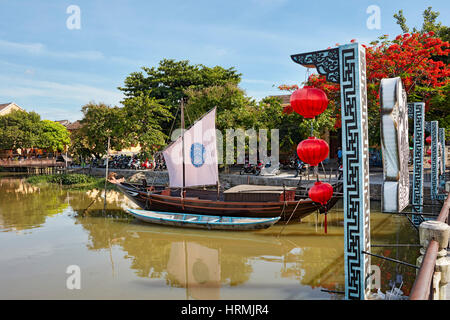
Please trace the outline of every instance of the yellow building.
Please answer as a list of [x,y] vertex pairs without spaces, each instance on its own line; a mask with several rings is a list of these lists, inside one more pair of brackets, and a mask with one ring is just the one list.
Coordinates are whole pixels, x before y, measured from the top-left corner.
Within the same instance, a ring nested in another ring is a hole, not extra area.
[[0,104],[0,116],[6,115],[15,110],[17,110],[26,111],[20,107],[16,104],[12,102],[8,103],[2,104]]

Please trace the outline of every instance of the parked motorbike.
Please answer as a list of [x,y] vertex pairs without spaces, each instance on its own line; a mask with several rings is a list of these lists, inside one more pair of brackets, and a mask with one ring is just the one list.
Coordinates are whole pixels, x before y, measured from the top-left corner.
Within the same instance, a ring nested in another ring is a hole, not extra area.
[[158,171],[162,171],[167,169],[166,165],[164,160],[157,160],[155,163],[155,169],[153,170]]
[[134,170],[138,170],[139,169],[141,165],[139,159],[135,158],[131,159],[131,160],[129,164],[129,168]]
[[256,172],[256,165],[245,162],[244,166],[243,167],[240,171],[240,175],[247,174],[255,174]]
[[296,173],[294,177],[296,177],[300,174],[306,171],[306,166],[303,161],[299,160],[297,160],[296,167],[295,166]]
[[257,176],[261,174],[261,171],[264,166],[264,163],[262,161],[258,161],[258,163],[255,168],[255,175]]
[[153,162],[149,161],[148,157],[146,160],[146,161],[141,164],[142,169],[152,169],[153,167]]
[[341,164],[338,168],[338,175],[337,179],[340,180],[343,178],[343,165]]

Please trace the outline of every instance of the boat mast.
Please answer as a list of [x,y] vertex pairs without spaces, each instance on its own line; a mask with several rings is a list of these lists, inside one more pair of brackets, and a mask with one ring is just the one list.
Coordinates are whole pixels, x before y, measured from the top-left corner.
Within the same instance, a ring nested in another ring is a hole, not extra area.
[[183,182],[183,186],[181,191],[181,195],[182,199],[184,197],[185,181],[185,154],[184,135],[185,126],[184,111],[184,97],[182,97],[181,100],[181,118],[182,138],[182,155],[183,163],[182,161]]

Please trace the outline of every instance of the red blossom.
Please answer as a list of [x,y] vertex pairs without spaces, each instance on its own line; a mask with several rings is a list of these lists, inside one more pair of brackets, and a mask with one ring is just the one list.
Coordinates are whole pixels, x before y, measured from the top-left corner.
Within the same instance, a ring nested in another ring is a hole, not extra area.
[[[434,31],[423,34],[417,33],[399,35],[393,41],[384,41],[370,46],[362,45],[366,50],[367,91],[370,107],[369,112],[379,112],[379,86],[382,78],[401,77],[404,86],[407,94],[415,93],[415,87],[428,88],[419,92],[422,100],[426,102],[426,111],[430,110],[430,98],[438,93],[450,80],[450,67],[442,62],[433,60],[434,56],[448,56],[450,52],[450,44],[434,37]],[[330,106],[334,107],[334,114],[336,118],[335,128],[340,126],[340,93],[339,84],[327,82],[324,76],[312,74],[305,84],[324,90],[329,100]],[[299,86],[281,85],[280,90],[295,91]]]
[[284,107],[283,106],[283,111],[281,111],[285,114],[291,114],[294,110],[293,108],[290,104],[288,105]]

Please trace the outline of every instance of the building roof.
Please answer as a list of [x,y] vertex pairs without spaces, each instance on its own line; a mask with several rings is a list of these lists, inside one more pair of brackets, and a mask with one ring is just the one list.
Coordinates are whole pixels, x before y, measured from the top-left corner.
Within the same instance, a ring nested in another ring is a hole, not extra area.
[[285,94],[287,95],[274,95],[270,97],[272,97],[281,98],[281,102],[283,106],[285,105],[289,105],[290,103],[290,96],[292,95],[288,94]]
[[57,120],[59,121],[54,121],[61,124],[64,126],[66,126],[70,124],[71,123],[67,120]]
[[82,126],[79,120],[76,121],[67,125],[66,124],[66,128],[70,131],[73,130],[77,130],[81,128]]
[[24,110],[22,108],[13,102],[9,102],[9,103],[0,104],[0,113],[7,114],[5,113],[4,113],[9,107],[14,106],[20,110]]
[[0,104],[0,111],[6,108],[7,107],[13,103],[11,101],[10,103]]

